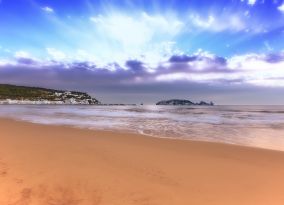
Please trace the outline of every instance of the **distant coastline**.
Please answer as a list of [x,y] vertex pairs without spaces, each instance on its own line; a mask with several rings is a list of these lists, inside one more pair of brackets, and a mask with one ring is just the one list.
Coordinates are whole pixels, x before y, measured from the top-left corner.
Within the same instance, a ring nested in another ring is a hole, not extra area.
[[167,100],[159,101],[159,102],[155,104],[158,105],[176,105],[174,106],[183,105],[181,106],[188,105],[186,106],[190,105],[205,106],[214,106],[214,103],[212,101],[208,103],[209,102],[201,101],[199,103],[195,103],[189,100],[179,99],[170,99],[172,100]]
[[[16,85],[4,84],[0,84],[0,106],[5,104],[10,105],[90,105],[113,106],[137,106],[137,104],[129,103],[102,103],[98,100],[87,93],[78,91],[73,91],[59,90],[37,87],[20,86]],[[157,102],[156,105],[190,105],[209,106],[213,106],[214,104],[213,102],[209,102],[201,101],[199,103],[195,103],[189,100],[179,99],[172,99],[170,100],[165,100]],[[143,103],[139,104],[143,106]]]
[[72,104],[91,105],[96,105],[101,103],[98,100],[92,97],[88,94],[83,92],[73,91],[67,91],[50,89],[44,88],[34,87],[20,86],[4,84],[0,84],[0,104],[47,104],[45,105],[53,104],[58,105],[63,104],[67,104],[74,105]]

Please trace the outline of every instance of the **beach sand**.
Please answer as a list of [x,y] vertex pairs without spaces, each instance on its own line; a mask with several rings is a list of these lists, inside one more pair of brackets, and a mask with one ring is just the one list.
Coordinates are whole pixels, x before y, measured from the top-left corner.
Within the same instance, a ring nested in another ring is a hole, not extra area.
[[126,205],[130,204],[145,205],[237,205],[284,205],[284,152],[213,143],[153,138],[140,135],[110,132],[85,130],[61,126],[48,126],[3,119],[0,122],[0,205]]

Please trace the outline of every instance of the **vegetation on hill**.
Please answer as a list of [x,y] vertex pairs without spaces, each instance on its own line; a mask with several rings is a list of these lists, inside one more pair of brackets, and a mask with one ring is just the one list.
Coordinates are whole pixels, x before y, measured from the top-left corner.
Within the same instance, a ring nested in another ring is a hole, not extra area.
[[74,91],[69,91],[57,90],[35,87],[19,86],[4,84],[0,84],[0,100],[19,100],[40,101],[51,101],[67,103],[74,104],[78,103],[89,104],[97,104],[100,102],[89,95],[86,93]]

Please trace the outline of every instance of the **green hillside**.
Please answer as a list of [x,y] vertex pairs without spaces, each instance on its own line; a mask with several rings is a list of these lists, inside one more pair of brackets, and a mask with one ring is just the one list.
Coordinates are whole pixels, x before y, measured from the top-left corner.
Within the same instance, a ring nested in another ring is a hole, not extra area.
[[0,84],[0,100],[8,100],[6,99],[15,100],[19,100],[40,101],[46,100],[49,101],[56,101],[69,102],[72,104],[77,102],[79,103],[81,102],[85,104],[97,104],[100,102],[86,93],[74,91],[69,91],[57,90],[42,88],[35,87],[19,86],[4,84]]
[[64,92],[55,90],[42,88],[32,87],[18,86],[12,85],[0,84],[0,99],[13,99],[17,100],[26,99],[32,100],[45,99],[54,100],[54,93],[57,92]]

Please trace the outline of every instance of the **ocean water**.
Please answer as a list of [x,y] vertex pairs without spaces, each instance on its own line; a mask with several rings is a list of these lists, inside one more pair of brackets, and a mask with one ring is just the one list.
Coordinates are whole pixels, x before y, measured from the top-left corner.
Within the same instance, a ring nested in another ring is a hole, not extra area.
[[104,130],[123,131],[143,134],[155,137],[160,137],[192,140],[218,142],[264,148],[284,151],[284,106],[185,106],[84,106],[74,105],[70,106],[62,105],[0,105],[0,117],[3,117],[43,124],[68,125],[83,128]]

